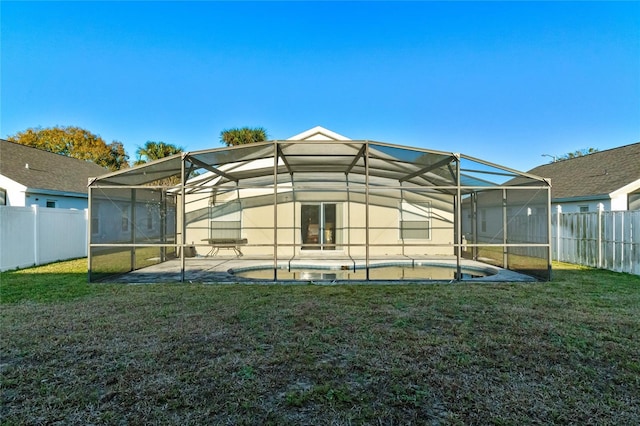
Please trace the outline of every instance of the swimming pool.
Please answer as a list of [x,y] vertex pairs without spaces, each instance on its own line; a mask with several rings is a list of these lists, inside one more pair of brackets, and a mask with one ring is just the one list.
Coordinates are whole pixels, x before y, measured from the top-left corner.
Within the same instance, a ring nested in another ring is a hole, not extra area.
[[[448,281],[458,279],[456,264],[432,264],[426,263],[412,264],[392,263],[380,264],[370,265],[369,270],[369,280],[392,281],[402,280],[425,281]],[[297,265],[289,267],[278,266],[276,280],[307,281],[367,281],[366,269],[362,266],[345,265],[333,266],[309,265]],[[252,266],[248,267],[231,269],[227,272],[236,277],[251,280],[269,281],[274,279],[274,266]],[[495,275],[499,270],[490,266],[473,268],[466,266],[461,268],[461,280],[470,280]]]

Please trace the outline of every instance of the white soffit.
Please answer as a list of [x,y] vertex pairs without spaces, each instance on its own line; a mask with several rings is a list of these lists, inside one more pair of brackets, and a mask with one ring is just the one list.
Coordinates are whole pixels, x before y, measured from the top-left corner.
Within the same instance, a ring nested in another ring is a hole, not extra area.
[[351,139],[327,129],[320,126],[315,127],[293,136],[287,139],[290,140],[337,140],[335,141],[351,140]]

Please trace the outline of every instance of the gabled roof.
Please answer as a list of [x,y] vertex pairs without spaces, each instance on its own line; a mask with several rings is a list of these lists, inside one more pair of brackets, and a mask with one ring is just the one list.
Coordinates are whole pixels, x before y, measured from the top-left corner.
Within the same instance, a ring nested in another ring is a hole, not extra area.
[[287,139],[290,140],[333,140],[340,141],[351,140],[344,136],[320,126],[315,127],[298,134]]
[[0,174],[31,189],[51,190],[64,192],[87,193],[88,178],[103,175],[109,171],[99,166],[94,163],[77,159],[0,139]]
[[615,191],[636,181],[640,180],[640,142],[571,159],[558,161],[537,167],[529,171],[529,173],[551,179],[552,188],[552,199],[559,199],[598,196],[607,196]]

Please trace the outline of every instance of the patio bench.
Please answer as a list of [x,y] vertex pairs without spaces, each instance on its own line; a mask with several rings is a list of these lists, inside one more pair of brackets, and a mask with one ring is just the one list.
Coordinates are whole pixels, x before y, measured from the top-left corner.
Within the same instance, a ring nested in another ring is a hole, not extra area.
[[240,247],[247,244],[248,240],[245,238],[240,239],[228,238],[209,238],[201,240],[207,242],[211,247],[210,251],[205,256],[216,256],[220,249],[227,249],[234,250],[237,256],[244,256],[240,248]]

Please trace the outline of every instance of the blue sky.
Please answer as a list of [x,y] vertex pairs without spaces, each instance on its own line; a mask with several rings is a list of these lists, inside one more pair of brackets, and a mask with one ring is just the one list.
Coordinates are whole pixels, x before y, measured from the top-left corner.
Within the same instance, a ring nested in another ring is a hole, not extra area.
[[528,170],[549,160],[541,154],[559,155],[592,146],[601,150],[640,141],[640,2],[178,2],[0,2],[1,32],[1,88],[0,137],[5,137],[30,127],[62,125],[81,126],[109,141],[121,140],[133,161],[136,149],[148,140],[169,142],[190,150],[220,147],[219,134],[224,128],[262,125],[271,139],[284,139],[319,124],[345,136],[467,154],[520,170]]

